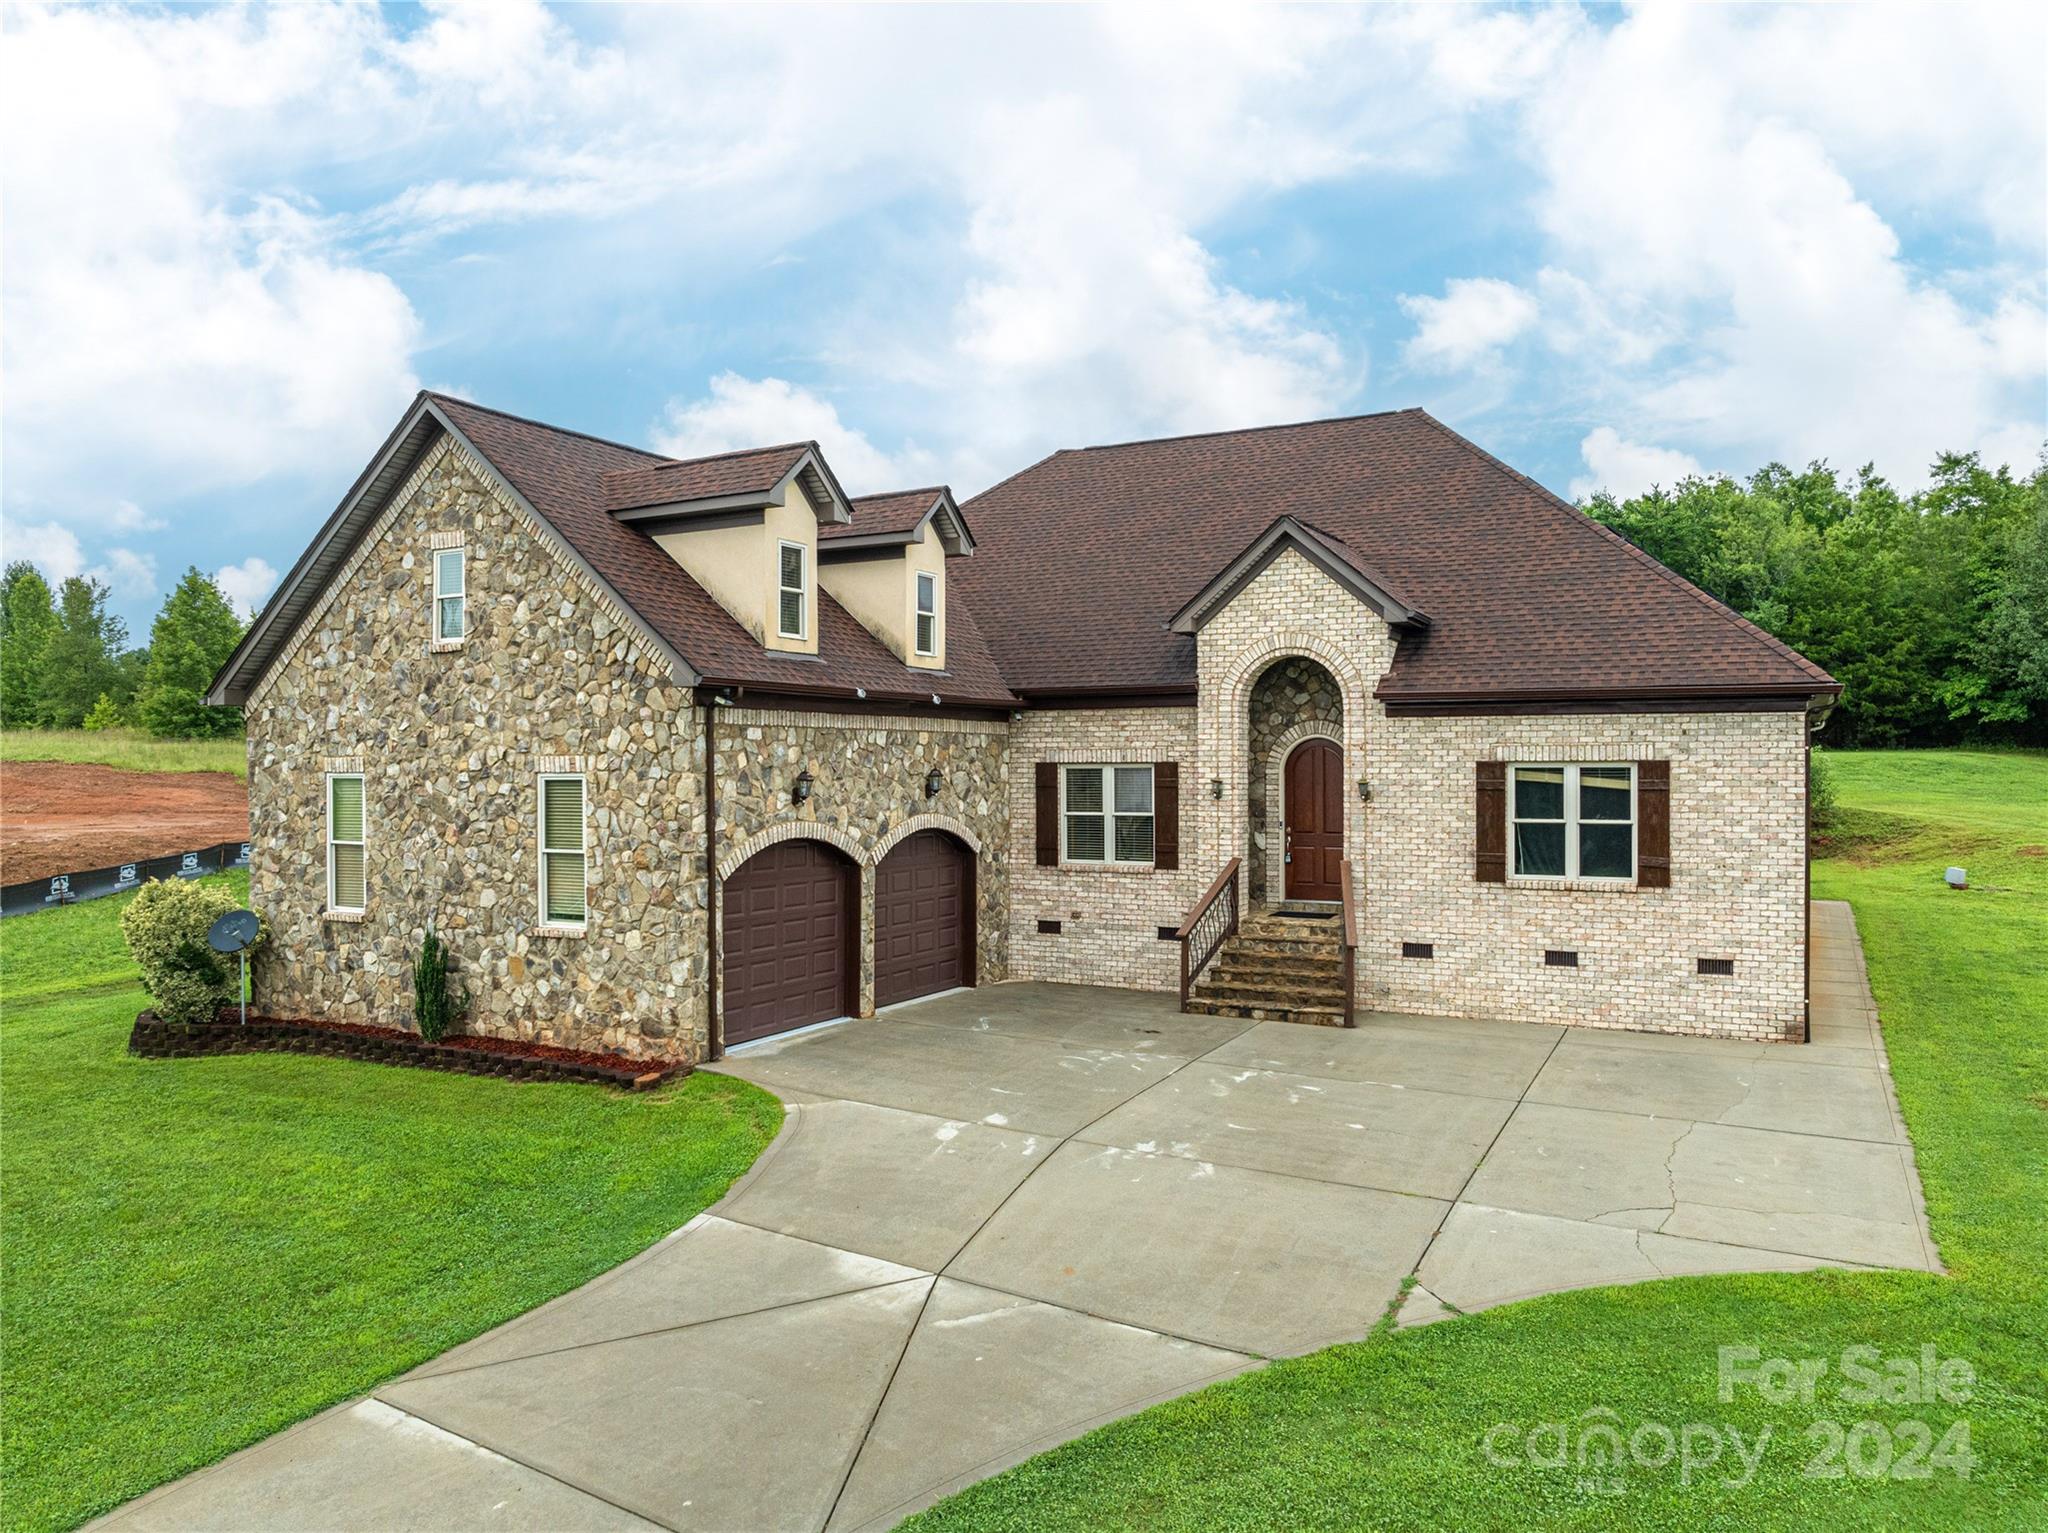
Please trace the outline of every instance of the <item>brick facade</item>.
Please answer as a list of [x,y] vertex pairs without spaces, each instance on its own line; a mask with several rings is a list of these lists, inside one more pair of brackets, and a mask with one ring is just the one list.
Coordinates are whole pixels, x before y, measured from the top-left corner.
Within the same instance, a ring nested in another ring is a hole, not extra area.
[[[1800,1038],[1804,1019],[1805,715],[1797,712],[1390,718],[1371,693],[1393,658],[1394,635],[1370,609],[1291,550],[1261,573],[1205,626],[1198,638],[1198,708],[1022,715],[1013,730],[1014,960],[1019,976],[1170,988],[1178,982],[1174,945],[1147,946],[1157,924],[1174,924],[1232,855],[1252,866],[1259,832],[1273,833],[1271,806],[1251,790],[1283,741],[1325,731],[1343,741],[1347,848],[1361,901],[1359,1005],[1371,1009],[1771,1039]],[[1672,877],[1668,890],[1551,880],[1482,884],[1473,879],[1476,761],[1545,762],[1668,760],[1671,769]],[[1031,868],[1031,763],[1038,760],[1154,760],[1182,761],[1182,866],[1178,874]],[[1278,729],[1265,677],[1301,675],[1298,656],[1327,671],[1339,691],[1335,724],[1329,699],[1292,686],[1301,717]],[[1700,976],[1699,957],[1734,959],[1733,976]],[[1577,969],[1546,966],[1546,948],[1577,952]],[[1432,943],[1433,959],[1402,959],[1403,942]],[[1036,936],[1038,917],[1063,919],[1059,937]]]

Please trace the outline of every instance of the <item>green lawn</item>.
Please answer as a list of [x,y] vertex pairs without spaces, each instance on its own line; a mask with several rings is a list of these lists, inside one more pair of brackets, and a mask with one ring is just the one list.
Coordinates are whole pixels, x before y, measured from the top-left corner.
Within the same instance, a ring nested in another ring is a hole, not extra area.
[[242,737],[208,740],[160,739],[130,728],[99,731],[73,730],[0,730],[0,760],[104,764],[118,769],[151,772],[217,771],[247,777],[246,744]]
[[[783,1115],[770,1095],[730,1078],[705,1074],[642,1097],[582,1085],[519,1084],[325,1059],[269,1055],[147,1062],[125,1054],[126,1034],[144,1000],[118,935],[119,898],[0,922],[0,1518],[10,1529],[67,1527],[406,1369],[621,1262],[714,1201],[770,1140]],[[686,1429],[687,1423],[648,1422],[650,1433]]]
[[[2048,764],[2041,752],[1830,753],[1846,818],[1833,855],[1814,866],[1815,896],[1853,901],[1947,1277],[1884,1271],[1698,1278],[1563,1294],[1330,1349],[1151,1409],[973,1487],[912,1521],[917,1533],[1011,1529],[1522,1528],[2044,1528],[2048,1517],[2048,1186]],[[1723,1483],[1733,1459],[1686,1477],[1678,1466],[1629,1469],[1618,1491],[1579,1468],[1494,1467],[1482,1447],[1495,1424],[1580,1423],[1604,1407],[1628,1435],[1645,1424],[1737,1426],[1747,1443],[1772,1426],[1755,1478],[1740,1487]],[[1936,1439],[1965,1419],[1976,1464],[1970,1476],[1809,1478],[1810,1425],[1926,1421]],[[1842,1351],[1857,1344],[1912,1358],[1924,1344],[1972,1363],[1979,1379],[1966,1404],[1847,1406],[1829,1391]],[[1812,1405],[1717,1398],[1720,1346],[1756,1346],[1763,1356],[1831,1361]],[[1967,866],[1972,889],[1953,894],[1940,881],[1950,861]]]

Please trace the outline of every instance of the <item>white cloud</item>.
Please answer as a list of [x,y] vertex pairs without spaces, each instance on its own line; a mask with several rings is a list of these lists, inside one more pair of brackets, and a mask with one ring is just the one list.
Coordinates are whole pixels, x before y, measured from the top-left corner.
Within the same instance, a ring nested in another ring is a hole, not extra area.
[[833,403],[779,378],[749,379],[728,371],[710,379],[708,395],[694,400],[671,399],[654,434],[655,449],[668,455],[687,458],[795,441],[814,440],[849,495],[876,493],[930,482],[937,468],[933,457],[909,443],[893,454],[876,447],[865,434],[843,423]]
[[1509,282],[1491,278],[1454,278],[1447,281],[1443,298],[1403,294],[1399,304],[1417,323],[1416,333],[1406,344],[1403,355],[1410,365],[1427,370],[1455,370],[1493,362],[1502,349],[1530,330],[1538,320],[1540,310],[1534,295]]
[[1698,460],[1683,452],[1624,440],[1612,427],[1599,427],[1581,442],[1581,455],[1589,472],[1572,480],[1569,492],[1572,499],[1582,501],[1603,490],[1624,500],[1658,487],[1669,489],[1688,478],[1703,477],[1706,471]]
[[158,595],[157,567],[154,556],[117,546],[107,549],[101,560],[86,574],[105,585],[115,598],[145,599]]
[[[1560,271],[1598,313],[1646,324],[1650,345],[1610,352],[1578,348],[1587,373],[1569,380],[1630,438],[1679,440],[1718,459],[1871,462],[1910,485],[1942,449],[2040,438],[2048,355],[2037,219],[2044,200],[2038,112],[2040,13],[1956,6],[1936,12],[1644,8],[1578,38],[1545,88],[1528,96],[1525,141],[1544,178],[1533,199]],[[1904,256],[1898,234],[1851,178],[1852,164],[1907,205],[1939,203],[1950,220],[2020,190],[2031,212],[1987,218],[1992,237],[2020,239],[2027,260],[1972,272],[1930,272]],[[2004,95],[1972,70],[1914,68],[1912,119],[1945,118],[1931,148],[1875,111],[1875,63],[1917,48],[1926,60],[1970,57],[2024,87]],[[1900,161],[1954,173],[1942,190],[1914,189]],[[1791,69],[1787,61],[1824,59],[1826,67]]]
[[331,474],[351,464],[380,437],[411,391],[418,322],[398,285],[344,253],[327,218],[294,197],[248,194],[251,186],[289,184],[294,165],[360,147],[387,101],[376,18],[346,6],[135,13],[91,8],[9,11],[0,59],[0,126],[8,137],[4,360],[8,383],[9,500],[18,505],[102,503],[123,528],[121,506],[291,473]]
[[239,615],[246,619],[253,617],[278,582],[279,572],[261,557],[252,555],[236,564],[227,565],[215,572],[214,581]]
[[66,579],[85,573],[86,561],[77,535],[60,523],[26,524],[11,520],[5,524],[5,558],[7,562],[25,560],[36,565],[53,587]]

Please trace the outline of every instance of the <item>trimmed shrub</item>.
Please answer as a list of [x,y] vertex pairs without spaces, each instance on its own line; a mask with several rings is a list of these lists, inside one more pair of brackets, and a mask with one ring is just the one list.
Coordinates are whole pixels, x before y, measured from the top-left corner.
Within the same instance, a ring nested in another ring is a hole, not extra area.
[[1815,749],[1809,753],[1809,832],[1815,834],[1824,832],[1835,826],[1839,818],[1839,807],[1834,781],[1832,764],[1822,751]]
[[472,997],[466,987],[452,988],[448,948],[429,925],[426,931],[419,954],[413,965],[414,1015],[420,1036],[427,1042],[439,1042],[467,1010]]
[[[173,879],[148,881],[137,893],[121,916],[122,933],[160,1016],[173,1023],[209,1022],[220,1007],[238,998],[240,966],[234,957],[215,953],[206,943],[206,933],[218,916],[241,907],[233,891],[221,885]],[[267,923],[260,923],[256,946],[268,938]]]

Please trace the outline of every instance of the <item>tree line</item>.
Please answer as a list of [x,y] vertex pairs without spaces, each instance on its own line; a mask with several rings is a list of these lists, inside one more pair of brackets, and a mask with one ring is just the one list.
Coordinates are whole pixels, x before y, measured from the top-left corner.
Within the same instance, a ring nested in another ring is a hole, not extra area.
[[1820,738],[1837,745],[1947,744],[1969,742],[2048,743],[2048,460],[2026,477],[1984,467],[1975,454],[1941,456],[1925,490],[1903,495],[1868,467],[1848,477],[1819,462],[1798,473],[1774,463],[1743,480],[1702,476],[1625,500],[1596,495],[1584,511],[1829,671],[1845,689]]
[[55,593],[34,564],[17,560],[0,575],[0,725],[9,728],[137,728],[165,737],[219,737],[239,735],[243,728],[241,709],[208,707],[202,698],[214,675],[241,638],[244,626],[214,581],[195,567],[187,570],[153,622],[147,647],[129,648],[126,622],[107,610],[108,588],[97,580],[75,576],[63,580]]

